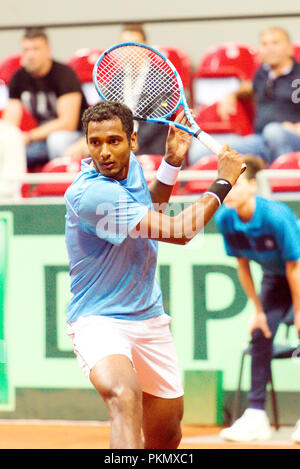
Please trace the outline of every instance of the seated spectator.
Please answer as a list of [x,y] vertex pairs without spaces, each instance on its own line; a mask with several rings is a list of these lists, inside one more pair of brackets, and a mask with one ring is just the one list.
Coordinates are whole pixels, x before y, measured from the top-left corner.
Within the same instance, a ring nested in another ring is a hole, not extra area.
[[[226,143],[233,149],[243,154],[251,153],[260,156],[269,164],[282,154],[300,150],[300,108],[299,99],[293,99],[295,92],[295,84],[300,75],[300,64],[296,62],[293,56],[293,49],[289,35],[284,29],[277,27],[271,27],[261,33],[260,40],[260,51],[263,64],[258,70],[252,82],[242,82],[239,90],[227,96],[219,105],[218,109],[220,116],[224,119],[235,112],[237,99],[253,99],[256,109],[254,128],[255,133],[244,137],[234,135],[214,134],[215,138],[221,143]],[[192,145],[189,155],[189,164],[193,164],[203,156],[210,153],[204,146],[195,141]]]
[[[165,144],[168,132],[168,126],[164,126],[159,124],[140,121],[138,122],[135,121],[135,127],[138,137],[138,148],[136,152],[137,155],[146,154],[156,154],[163,155],[165,151]],[[137,23],[133,23],[131,24],[125,24],[120,35],[120,42],[137,42],[147,44],[147,39],[145,31],[141,25]],[[64,156],[70,157],[73,159],[80,159],[86,157],[88,153],[87,145],[84,137],[79,140],[67,149]]]
[[82,93],[80,84],[74,72],[67,66],[52,59],[51,50],[46,33],[40,28],[31,28],[26,31],[22,41],[22,68],[15,73],[9,85],[9,102],[3,114],[3,120],[10,124],[19,127],[22,114],[22,106],[26,106],[38,123],[37,127],[23,134],[26,151],[27,165],[29,169],[36,164],[43,164],[49,160],[63,155],[67,147],[83,135],[81,128],[81,115],[88,105]]

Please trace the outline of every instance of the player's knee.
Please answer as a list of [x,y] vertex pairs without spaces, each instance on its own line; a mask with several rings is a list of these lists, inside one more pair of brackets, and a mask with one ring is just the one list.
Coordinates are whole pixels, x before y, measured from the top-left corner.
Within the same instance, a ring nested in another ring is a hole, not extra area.
[[182,435],[180,424],[178,421],[178,424],[169,426],[159,427],[154,430],[151,435],[146,435],[145,448],[150,449],[177,449],[181,441]]
[[136,387],[128,387],[119,385],[101,394],[108,407],[110,411],[111,415],[118,414],[128,414],[133,412],[137,412],[142,409],[142,392],[140,388]]

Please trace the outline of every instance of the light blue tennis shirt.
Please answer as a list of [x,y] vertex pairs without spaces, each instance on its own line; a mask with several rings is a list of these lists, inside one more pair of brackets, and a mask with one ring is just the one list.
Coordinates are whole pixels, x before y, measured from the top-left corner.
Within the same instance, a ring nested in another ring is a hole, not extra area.
[[255,211],[252,218],[249,222],[245,223],[241,220],[235,210],[223,206],[219,209],[214,218],[217,225],[224,239],[225,249],[229,256],[242,257],[252,260],[258,263],[266,273],[285,276],[286,272],[286,262],[291,261],[296,261],[300,259],[300,228],[296,216],[288,206],[281,202],[273,201],[257,196]]
[[141,166],[135,155],[131,152],[128,177],[120,182],[104,176],[96,171],[91,164],[91,157],[82,161],[81,172],[65,194],[66,210],[66,242],[69,258],[72,298],[67,310],[67,322],[76,321],[80,316],[100,315],[129,320],[144,320],[164,313],[163,309],[161,289],[155,277],[158,245],[157,241],[134,237],[129,234],[143,218],[149,209],[153,209],[152,201]]

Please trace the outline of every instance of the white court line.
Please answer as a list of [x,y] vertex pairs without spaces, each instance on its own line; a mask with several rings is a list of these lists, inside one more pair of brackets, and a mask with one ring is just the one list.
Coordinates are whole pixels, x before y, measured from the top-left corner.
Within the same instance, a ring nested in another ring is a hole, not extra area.
[[110,422],[106,421],[84,421],[64,420],[30,419],[0,419],[0,425],[37,425],[46,426],[50,425],[55,426],[55,425],[62,426],[95,426],[106,427],[110,426]]

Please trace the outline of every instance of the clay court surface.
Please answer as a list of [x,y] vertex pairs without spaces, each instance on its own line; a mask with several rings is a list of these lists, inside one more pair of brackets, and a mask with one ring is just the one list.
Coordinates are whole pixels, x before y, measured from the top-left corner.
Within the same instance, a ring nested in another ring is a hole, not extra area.
[[[18,420],[14,421],[6,420],[0,420],[0,449],[109,449],[109,434],[110,430],[109,423],[105,422],[42,421]],[[225,442],[218,437],[220,427],[183,426],[183,438],[179,448],[182,449],[300,449],[300,445],[293,444],[289,439],[292,432],[292,427],[281,427],[278,432],[274,432],[271,440],[262,442],[234,443]]]

